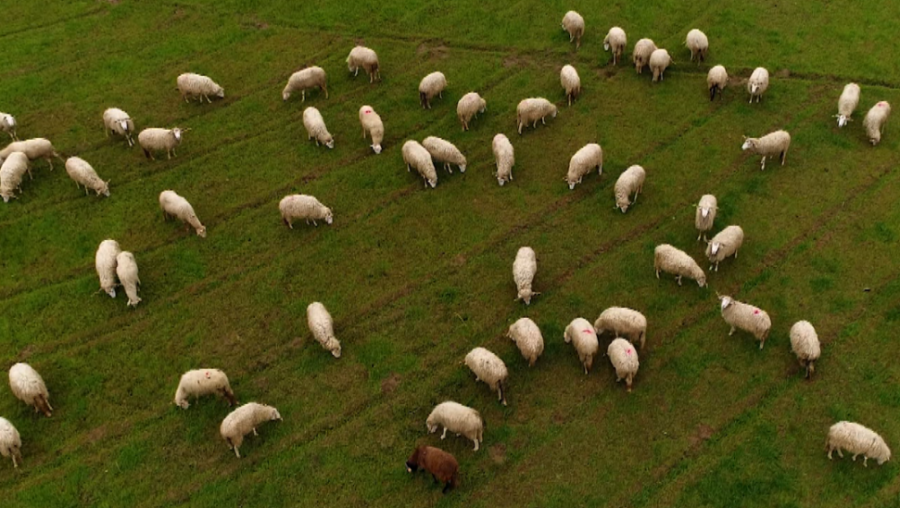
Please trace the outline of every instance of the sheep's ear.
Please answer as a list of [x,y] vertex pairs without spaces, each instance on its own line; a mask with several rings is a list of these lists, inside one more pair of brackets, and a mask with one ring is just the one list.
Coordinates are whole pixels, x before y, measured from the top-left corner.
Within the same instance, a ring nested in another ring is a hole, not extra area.
[[745,141],[746,140],[749,138],[745,135],[742,135],[742,137]]

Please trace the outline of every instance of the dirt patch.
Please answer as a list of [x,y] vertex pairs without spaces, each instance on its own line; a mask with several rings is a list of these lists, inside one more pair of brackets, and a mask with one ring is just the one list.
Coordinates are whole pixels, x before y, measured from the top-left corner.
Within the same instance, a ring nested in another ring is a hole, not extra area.
[[552,419],[555,424],[560,425],[566,423],[567,419],[562,413],[558,412],[554,412],[552,416]]
[[502,444],[497,444],[489,447],[488,452],[490,457],[495,464],[503,464],[506,459],[506,447]]
[[704,442],[710,439],[714,433],[714,429],[706,424],[699,424],[695,434],[689,437],[689,441],[693,449],[698,446]]
[[34,349],[33,345],[30,344],[24,348],[17,356],[17,360],[21,362],[25,362],[31,355]]
[[93,444],[102,439],[106,436],[106,427],[101,425],[101,426],[93,429],[87,434],[86,438],[87,444]]
[[776,71],[774,75],[775,77],[780,78],[787,78],[791,76],[791,72],[787,69],[781,69],[777,71]]
[[300,337],[295,337],[290,343],[290,347],[294,349],[302,349],[304,340]]
[[504,58],[502,63],[504,68],[523,67],[525,66],[525,60],[515,55],[511,55]]
[[400,383],[400,378],[399,374],[395,373],[390,373],[392,374],[381,382],[381,390],[382,394],[389,394],[395,391],[395,390]]
[[454,257],[451,263],[454,267],[461,267],[466,264],[467,259],[465,255],[463,254],[458,254],[458,255]]
[[425,56],[432,60],[443,60],[449,57],[449,50],[446,45],[442,43],[432,46],[425,42],[422,42],[417,48],[416,52],[418,56]]

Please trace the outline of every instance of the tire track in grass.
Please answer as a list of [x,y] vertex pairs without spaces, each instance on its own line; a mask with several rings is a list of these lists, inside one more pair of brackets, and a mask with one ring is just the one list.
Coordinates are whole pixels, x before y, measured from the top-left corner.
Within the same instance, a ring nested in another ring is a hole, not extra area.
[[52,27],[66,23],[73,20],[89,17],[106,11],[105,7],[96,7],[85,12],[57,19],[46,23],[33,25],[6,32],[0,33],[0,40],[9,37],[33,31],[37,31],[43,29]]

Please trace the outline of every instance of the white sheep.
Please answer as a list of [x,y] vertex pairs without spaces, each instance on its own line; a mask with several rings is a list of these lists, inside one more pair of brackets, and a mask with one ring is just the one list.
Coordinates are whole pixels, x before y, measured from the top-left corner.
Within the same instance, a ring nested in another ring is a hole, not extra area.
[[354,77],[358,74],[359,68],[363,68],[368,75],[371,83],[376,79],[381,79],[380,74],[379,63],[377,55],[375,51],[369,48],[362,46],[356,46],[350,52],[346,60],[349,72],[354,72]]
[[603,42],[604,51],[611,51],[612,54],[610,59],[615,66],[621,59],[627,44],[626,32],[621,28],[617,26],[610,28],[610,29]]
[[251,432],[258,437],[256,427],[265,422],[270,421],[283,420],[276,408],[254,402],[250,402],[239,407],[230,413],[222,422],[220,426],[220,435],[234,451],[237,457],[240,458],[239,448],[243,441],[245,436]]
[[445,75],[440,72],[432,72],[423,78],[418,87],[420,102],[423,108],[431,109],[431,100],[436,96],[442,97],[442,92],[448,84]]
[[430,184],[433,189],[437,184],[437,174],[434,167],[431,155],[423,146],[414,140],[404,142],[401,150],[403,159],[409,173],[412,167],[417,170],[424,180],[426,189]]
[[572,103],[581,94],[581,81],[576,69],[572,66],[567,64],[561,69],[560,76],[561,85],[565,91],[569,107]]
[[695,222],[695,227],[699,231],[697,241],[701,241],[701,236],[705,241],[707,232],[711,231],[713,227],[715,218],[717,214],[717,200],[715,196],[710,194],[706,194],[701,197],[696,209]]
[[561,28],[570,34],[570,43],[574,41],[576,44],[576,49],[580,48],[580,42],[584,32],[585,26],[583,17],[578,13],[574,11],[568,11],[564,16],[561,23]]
[[867,458],[877,459],[878,466],[891,459],[891,452],[882,437],[872,430],[855,422],[841,421],[830,427],[826,441],[826,449],[828,453],[828,457],[831,461],[833,451],[837,450],[839,456],[843,458],[842,449],[854,454],[851,458],[855,461],[857,456],[861,454],[864,456],[864,466],[867,467]]
[[837,117],[839,127],[845,126],[858,105],[860,97],[860,88],[858,84],[854,83],[848,83],[844,88],[838,102],[838,114],[834,116]]
[[375,111],[371,106],[365,105],[359,109],[359,117],[363,132],[363,139],[366,139],[367,132],[372,140],[372,145],[370,145],[376,155],[382,152],[381,144],[384,137],[384,126],[380,116]]
[[586,376],[592,368],[593,359],[597,352],[599,347],[598,339],[595,331],[590,322],[583,318],[576,318],[567,326],[564,332],[564,339],[566,343],[572,343],[576,351],[583,366]]
[[141,284],[138,273],[138,267],[133,253],[126,251],[122,251],[116,257],[116,274],[128,297],[127,306],[135,306],[143,300],[138,295],[138,286]]
[[25,363],[16,363],[9,369],[9,382],[10,388],[14,396],[28,405],[33,406],[36,412],[40,411],[51,418],[53,409],[49,402],[49,394],[45,383],[39,373],[29,365]]
[[[622,173],[615,184],[614,193],[616,201],[616,207],[625,213],[629,207],[635,203],[638,195],[641,193],[646,174],[645,170],[640,165],[632,165]],[[634,200],[630,201],[629,196],[634,193]]]
[[529,98],[521,101],[517,106],[517,121],[518,133],[521,135],[523,127],[533,123],[532,127],[536,127],[538,120],[540,120],[542,124],[546,125],[545,120],[546,116],[556,117],[559,109],[545,98]]
[[529,363],[529,367],[532,367],[543,352],[544,348],[544,342],[539,328],[535,322],[529,318],[525,317],[519,319],[510,326],[507,335],[518,347],[522,355]]
[[11,457],[15,468],[18,468],[18,463],[22,461],[21,450],[21,439],[17,429],[13,426],[11,422],[0,416],[0,454],[4,457]]
[[100,284],[100,290],[106,292],[110,297],[115,298],[116,294],[115,288],[117,284],[116,280],[117,256],[122,251],[117,241],[110,239],[106,239],[101,242],[95,254],[95,266],[98,276]]
[[506,365],[500,358],[490,351],[482,347],[476,347],[467,354],[465,358],[465,364],[476,376],[476,382],[482,381],[489,385],[490,390],[498,392],[498,399],[505,407],[507,403],[504,392],[506,384],[508,380],[508,371]]
[[307,225],[312,221],[313,225],[317,227],[317,220],[323,220],[329,225],[333,223],[333,214],[330,208],[326,207],[316,198],[312,196],[299,194],[285,196],[279,203],[279,208],[283,223],[291,229],[293,220],[301,219],[306,221]]
[[202,238],[206,238],[207,229],[199,220],[191,204],[184,198],[171,190],[165,190],[159,194],[159,202],[165,221],[174,216],[184,223],[186,232],[192,226],[195,230],[196,234]]
[[469,121],[479,113],[484,113],[486,109],[486,102],[477,92],[469,92],[460,99],[457,106],[457,115],[464,131],[469,130]]
[[204,98],[211,104],[210,96],[215,96],[220,98],[224,98],[224,89],[210,78],[206,76],[194,73],[183,73],[176,78],[177,90],[181,93],[183,99],[188,103],[190,98],[198,97],[201,103]]
[[0,195],[5,203],[9,203],[9,199],[16,198],[15,191],[17,190],[21,193],[21,185],[23,177],[26,172],[30,174],[28,157],[22,152],[11,152],[0,166]]
[[759,102],[763,94],[767,89],[769,85],[769,72],[764,68],[758,66],[752,73],[748,81],[747,86],[748,91],[750,94],[750,103],[752,103],[754,97],[756,97],[758,103]]
[[741,227],[736,225],[729,225],[713,237],[708,243],[705,253],[710,263],[715,264],[710,266],[710,271],[718,271],[719,263],[728,257],[733,255],[736,259],[740,248],[744,239],[744,233]]
[[791,142],[791,137],[789,133],[783,130],[779,130],[768,134],[760,138],[749,138],[745,136],[742,150],[750,150],[750,153],[762,155],[761,170],[765,170],[765,165],[767,157],[773,157],[778,156],[783,167],[785,161],[787,152]]
[[729,337],[738,329],[751,333],[756,339],[760,341],[760,349],[762,349],[771,329],[771,320],[768,314],[757,307],[741,302],[735,300],[729,296],[723,296],[719,295],[722,318],[731,326]]
[[671,63],[672,65],[672,60],[666,49],[657,49],[650,54],[649,65],[653,75],[652,81],[656,82],[664,79],[664,72]]
[[221,369],[197,369],[187,371],[181,376],[174,399],[174,404],[186,410],[190,405],[188,399],[192,397],[197,398],[207,395],[221,395],[226,398],[230,406],[234,406],[237,402],[226,375]]
[[320,143],[332,150],[334,146],[333,136],[329,133],[325,124],[324,119],[318,109],[313,107],[307,107],[304,111],[302,117],[303,123],[308,135],[308,139],[314,139],[318,147]]
[[310,331],[317,342],[326,350],[330,352],[336,358],[340,358],[342,351],[341,344],[336,338],[333,331],[333,320],[331,315],[322,303],[318,302],[313,302],[307,306],[307,320]]
[[708,51],[708,38],[703,32],[698,29],[692,29],[687,34],[685,42],[686,47],[691,51],[691,61],[693,61],[696,55],[698,58],[698,63],[705,61]]
[[433,433],[443,426],[442,440],[446,438],[447,431],[454,432],[457,436],[462,435],[474,442],[474,451],[478,451],[480,443],[483,443],[484,424],[480,413],[476,410],[453,401],[446,401],[437,405],[427,417],[426,424],[429,433]]
[[443,164],[445,170],[452,174],[451,164],[457,165],[461,173],[465,173],[467,162],[466,158],[455,145],[441,138],[430,136],[422,140],[422,145],[431,155],[433,159]]
[[657,49],[657,47],[651,39],[645,38],[639,40],[635,45],[633,52],[633,61],[636,71],[638,74],[642,73],[644,66],[648,64],[651,56]]
[[724,88],[727,86],[728,78],[727,72],[724,66],[720,65],[716,65],[709,70],[707,78],[707,83],[710,97],[710,101],[714,101],[716,93],[718,93],[721,101]]
[[603,311],[594,323],[593,327],[598,337],[607,331],[612,331],[615,337],[626,337],[633,342],[639,342],[641,351],[643,350],[646,338],[647,322],[646,317],[640,312],[629,308],[621,307],[609,307]]
[[148,159],[154,160],[153,151],[165,151],[169,160],[173,155],[177,155],[175,149],[182,141],[182,135],[189,130],[176,127],[172,129],[156,128],[147,128],[141,131],[138,136],[138,142],[142,148],[145,155]]
[[18,139],[16,133],[17,123],[14,117],[10,114],[0,112],[0,131],[6,132],[10,136],[13,141],[17,141]]
[[507,182],[513,179],[512,172],[512,168],[515,163],[514,150],[510,141],[503,133],[495,135],[492,141],[492,150],[495,157],[496,172],[493,174],[497,179],[499,185],[502,186]]
[[85,194],[88,195],[88,189],[92,190],[96,192],[97,196],[103,195],[108,197],[110,194],[108,186],[109,182],[104,182],[88,162],[78,157],[71,157],[66,160],[65,166],[67,173],[72,180],[76,183],[76,187],[84,186]]
[[0,151],[0,161],[5,160],[12,152],[21,152],[25,154],[31,162],[39,159],[44,159],[48,162],[51,171],[53,170],[52,157],[63,160],[61,156],[57,153],[49,140],[42,138],[33,138],[28,140],[12,142]]
[[132,135],[135,129],[134,122],[126,112],[117,108],[108,108],[103,113],[104,131],[107,137],[112,133],[125,138],[130,148],[134,145],[134,141]]
[[864,119],[863,124],[869,139],[873,146],[877,145],[880,141],[883,133],[885,124],[891,112],[891,108],[888,102],[884,101],[880,101],[868,111]]
[[789,333],[792,350],[797,357],[801,366],[806,369],[806,378],[809,378],[811,374],[815,371],[815,363],[819,358],[821,353],[819,340],[816,332],[812,324],[807,321],[803,320],[795,323],[791,328]]
[[623,338],[616,338],[610,344],[607,350],[607,354],[616,372],[616,381],[625,380],[627,392],[631,393],[634,376],[637,374],[639,367],[639,361],[637,351],[629,341]]
[[534,251],[531,247],[525,246],[519,249],[514,261],[512,270],[514,281],[517,287],[517,298],[514,300],[522,300],[529,306],[532,297],[541,294],[532,290],[533,279],[537,270],[536,256]]
[[571,157],[567,173],[566,180],[571,191],[576,185],[581,183],[584,176],[592,171],[596,167],[598,171],[598,176],[602,175],[603,155],[602,149],[600,145],[595,143],[589,143],[580,149]]
[[287,101],[293,92],[301,91],[302,98],[301,102],[305,102],[305,93],[307,89],[318,88],[325,93],[325,98],[328,99],[328,92],[326,87],[327,81],[327,76],[325,71],[320,67],[316,66],[312,66],[293,73],[290,77],[282,93],[283,101]]
[[682,277],[686,276],[697,281],[700,287],[706,286],[706,276],[698,264],[687,253],[668,244],[661,244],[656,247],[654,253],[654,266],[658,280],[660,271],[676,275],[676,280],[680,286],[682,282]]

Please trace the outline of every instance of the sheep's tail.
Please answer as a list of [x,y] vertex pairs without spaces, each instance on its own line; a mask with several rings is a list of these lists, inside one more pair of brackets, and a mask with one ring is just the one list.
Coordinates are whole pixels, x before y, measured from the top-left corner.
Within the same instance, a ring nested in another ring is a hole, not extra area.
[[506,400],[504,386],[504,382],[505,381],[501,380],[498,383],[498,388],[500,396],[501,401],[503,405],[507,405]]
[[35,404],[40,411],[44,413],[46,417],[51,417],[51,411],[52,409],[49,403],[46,399],[43,394],[38,394],[35,398]]
[[424,92],[420,92],[419,97],[420,95],[420,104],[424,107],[426,106],[427,98],[426,93]]
[[456,489],[459,485],[459,474],[458,469],[456,472],[455,470],[448,483],[448,484],[451,488]]
[[719,88],[718,84],[714,84],[710,89],[710,101],[713,101],[717,92]]

